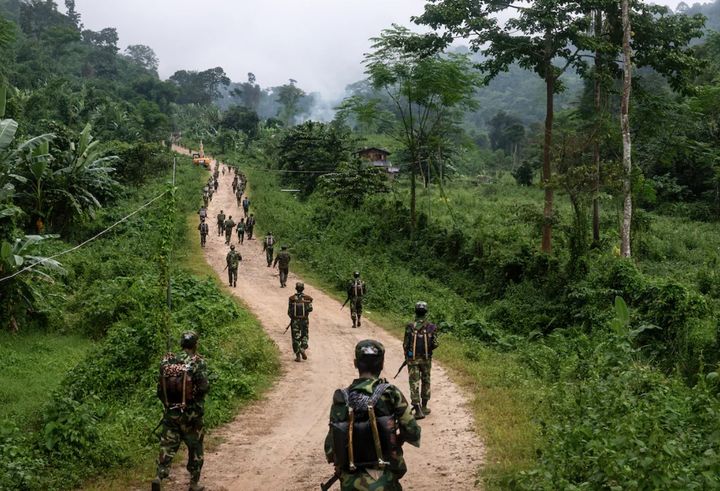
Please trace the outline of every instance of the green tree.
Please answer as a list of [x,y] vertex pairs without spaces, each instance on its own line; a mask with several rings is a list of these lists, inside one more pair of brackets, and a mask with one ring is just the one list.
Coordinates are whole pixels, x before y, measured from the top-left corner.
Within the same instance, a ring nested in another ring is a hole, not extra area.
[[291,78],[288,83],[273,90],[277,93],[276,101],[281,105],[277,115],[283,122],[287,126],[292,126],[300,112],[300,104],[302,99],[306,97],[306,93],[296,85],[297,81]]
[[147,70],[156,73],[159,65],[159,60],[153,49],[148,46],[140,44],[130,45],[125,49],[124,54],[130,61]]
[[385,173],[379,169],[365,165],[360,160],[356,159],[350,162],[341,163],[335,172],[321,176],[319,186],[320,192],[327,197],[354,208],[360,207],[369,196],[385,193],[389,191],[388,179]]
[[239,106],[231,106],[224,114],[221,123],[221,127],[237,131],[241,131],[245,133],[249,139],[253,139],[257,137],[260,123],[260,119],[257,113],[253,110],[247,107]]
[[177,101],[180,104],[192,104],[209,105],[220,96],[220,87],[230,85],[230,80],[221,67],[217,67],[200,72],[183,70],[175,72],[170,78],[170,81],[176,84],[179,90],[179,95]]
[[[479,81],[467,56],[456,54],[445,55],[424,53],[414,49],[425,41],[425,37],[413,33],[404,27],[394,26],[383,31],[380,37],[373,39],[372,52],[366,55],[365,62],[369,78],[374,88],[386,94],[393,103],[393,135],[403,147],[407,171],[410,175],[411,201],[411,230],[415,230],[417,222],[416,207],[416,182],[418,174],[422,174],[426,184],[430,181],[431,162],[443,162],[443,153],[447,153],[446,136],[452,132],[464,111],[475,106],[473,96]],[[356,109],[356,114],[362,114],[364,103]],[[386,112],[377,112],[379,118],[385,117]]]

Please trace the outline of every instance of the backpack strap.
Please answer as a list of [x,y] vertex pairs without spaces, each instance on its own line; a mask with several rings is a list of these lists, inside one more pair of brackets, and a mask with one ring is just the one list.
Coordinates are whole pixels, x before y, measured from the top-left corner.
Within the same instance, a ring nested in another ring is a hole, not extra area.
[[386,383],[380,383],[376,388],[373,394],[368,403],[368,406],[373,406],[374,408],[379,401],[382,395],[392,384]]
[[347,446],[348,456],[349,470],[354,472],[356,468],[354,460],[353,435],[354,429],[354,410],[349,401],[349,390],[345,387],[341,392],[348,411],[348,448]]
[[372,396],[368,402],[368,413],[377,459],[377,464],[379,469],[383,469],[390,463],[383,460],[382,447],[380,437],[375,410],[375,406],[384,392],[390,385],[386,383],[381,383],[376,388]]

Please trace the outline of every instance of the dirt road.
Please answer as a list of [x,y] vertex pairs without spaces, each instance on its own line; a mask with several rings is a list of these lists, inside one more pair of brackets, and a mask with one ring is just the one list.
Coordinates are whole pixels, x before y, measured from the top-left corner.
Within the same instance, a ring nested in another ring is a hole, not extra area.
[[[314,298],[314,311],[311,316],[308,361],[295,363],[289,333],[282,334],[288,323],[287,300],[299,278],[291,272],[287,288],[280,289],[277,271],[267,267],[260,237],[240,246],[235,235],[232,242],[242,254],[237,286],[229,290],[242,299],[260,320],[264,328],[281,349],[284,374],[263,400],[242,411],[233,422],[213,432],[223,442],[206,454],[202,482],[208,491],[227,490],[317,490],[321,481],[332,475],[332,467],[326,463],[322,448],[328,425],[328,415],[333,390],[349,384],[356,375],[353,365],[353,348],[357,341],[368,338],[379,339],[387,348],[385,377],[391,377],[403,361],[401,342],[370,322],[364,321],[360,329],[352,329],[348,309],[341,310],[341,304],[307,283],[305,291]],[[421,421],[423,445],[418,449],[406,444],[405,451],[409,471],[403,482],[405,488],[411,490],[472,490],[484,451],[474,426],[465,395],[448,377],[445,370],[437,363],[433,370],[432,415]],[[207,262],[227,284],[227,272],[223,273],[228,247],[216,232],[215,218],[221,208],[237,222],[242,214],[232,193],[230,174],[226,172],[209,207],[210,234],[204,251]],[[187,490],[188,477],[182,462],[177,462],[168,489]],[[408,395],[407,372],[394,381]],[[269,224],[261,224],[257,226],[264,230]]]

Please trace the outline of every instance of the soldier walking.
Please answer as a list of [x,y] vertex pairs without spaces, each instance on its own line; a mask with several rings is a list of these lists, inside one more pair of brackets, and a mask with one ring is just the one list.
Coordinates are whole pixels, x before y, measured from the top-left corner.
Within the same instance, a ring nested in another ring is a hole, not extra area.
[[200,233],[200,239],[201,247],[205,247],[206,243],[206,238],[209,232],[209,227],[204,218],[201,218],[201,221],[199,225],[198,224],[198,229]]
[[232,184],[232,188],[234,194],[238,185],[238,178],[236,175],[233,179]]
[[272,265],[275,240],[273,236],[272,232],[268,232],[268,233],[263,242],[263,249],[266,254],[267,267],[271,267]]
[[373,340],[362,340],[355,347],[355,366],[358,370],[358,377],[347,388],[335,390],[330,411],[330,427],[324,445],[327,461],[335,466],[336,475],[322,488],[328,490],[335,480],[340,480],[341,491],[402,491],[400,480],[406,473],[407,468],[403,455],[403,442],[420,447],[421,431],[402,392],[396,387],[380,377],[384,364],[385,348],[380,342]]
[[431,372],[433,351],[438,347],[437,336],[437,325],[427,322],[427,303],[420,301],[415,304],[415,321],[407,325],[403,344],[408,370],[411,401],[416,419],[422,419],[431,412],[428,405],[431,395]]
[[287,248],[286,244],[281,246],[281,251],[275,258],[273,265],[273,267],[279,267],[279,274],[280,284],[281,288],[287,287],[286,286],[289,270],[289,264],[291,260],[291,255],[287,252]]
[[235,223],[232,218],[232,216],[229,216],[227,220],[224,222],[225,238],[226,236],[225,244],[228,245],[230,244],[232,236],[232,233],[235,227]]
[[363,298],[367,292],[367,287],[364,281],[360,279],[360,272],[355,271],[353,280],[350,283],[347,290],[347,298],[346,303],[350,301],[350,307],[352,324],[352,328],[361,327],[361,318],[363,306]]
[[208,215],[207,212],[207,208],[204,206],[203,206],[199,209],[198,213],[199,217],[201,220],[206,219]]
[[226,217],[223,210],[221,210],[219,214],[216,217],[217,221],[218,231],[217,235],[221,237],[224,232],[224,225]]
[[246,217],[247,219],[248,215],[250,206],[250,201],[248,197],[246,195],[245,197],[242,201],[242,206],[245,218]]
[[204,412],[204,400],[209,388],[209,382],[206,363],[197,352],[198,335],[191,330],[182,335],[180,345],[183,351],[177,355],[170,353],[166,354],[161,363],[157,394],[164,406],[164,414],[161,422],[160,451],[157,463],[157,476],[152,482],[152,491],[160,491],[162,480],[169,477],[172,461],[183,441],[189,450],[187,468],[191,476],[190,491],[201,491],[205,488],[199,484],[204,458],[203,446],[204,434],[203,416]]
[[313,309],[312,303],[313,299],[309,296],[304,294],[304,285],[301,281],[296,284],[296,293],[289,298],[288,311],[288,315],[291,320],[292,349],[296,356],[295,361],[307,360],[306,350],[308,349],[309,327],[309,315]]
[[235,250],[235,246],[231,244],[230,250],[226,256],[226,269],[228,270],[229,286],[236,287],[237,282],[238,270],[239,262],[242,261],[242,256]]
[[241,206],[241,202],[243,194],[243,189],[240,187],[238,187],[235,194],[237,205],[239,207]]
[[239,223],[238,223],[236,228],[239,245],[244,243],[245,229],[245,223],[243,218],[241,218]]
[[247,236],[248,240],[252,240],[252,237],[254,228],[256,221],[253,214],[251,213],[249,217],[247,218],[246,223],[246,228]]

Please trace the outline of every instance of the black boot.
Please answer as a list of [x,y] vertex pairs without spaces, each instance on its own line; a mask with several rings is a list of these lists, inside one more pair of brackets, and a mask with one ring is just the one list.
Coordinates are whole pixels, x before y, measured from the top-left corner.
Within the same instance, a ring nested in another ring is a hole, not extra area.
[[431,414],[431,410],[428,407],[428,405],[429,399],[423,399],[422,402],[422,412],[426,415],[427,415]]
[[425,416],[419,404],[413,404],[412,407],[414,412],[414,416],[416,420],[420,420],[425,418]]
[[151,491],[161,491],[161,479],[158,477],[156,477],[151,483]]

